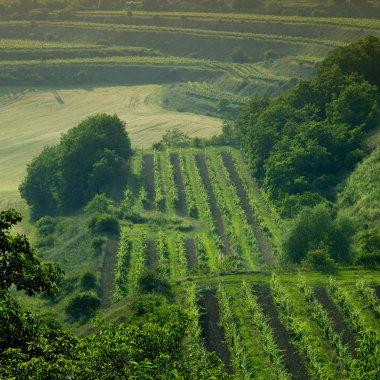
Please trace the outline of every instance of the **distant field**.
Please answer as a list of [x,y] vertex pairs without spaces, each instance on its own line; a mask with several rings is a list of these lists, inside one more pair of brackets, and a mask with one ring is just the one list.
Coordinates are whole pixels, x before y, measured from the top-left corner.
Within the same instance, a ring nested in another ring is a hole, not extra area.
[[166,130],[177,127],[191,136],[211,136],[219,132],[221,123],[219,119],[198,115],[168,111],[164,110],[159,104],[161,86],[153,85],[130,87],[110,87],[79,89],[46,89],[42,90],[8,89],[0,89],[0,110],[1,114],[0,127],[0,200],[12,206],[17,200],[16,192],[19,184],[25,173],[27,163],[46,145],[58,142],[60,135],[87,117],[100,112],[116,114],[127,123],[127,128],[134,148],[145,148],[150,146],[159,139]]

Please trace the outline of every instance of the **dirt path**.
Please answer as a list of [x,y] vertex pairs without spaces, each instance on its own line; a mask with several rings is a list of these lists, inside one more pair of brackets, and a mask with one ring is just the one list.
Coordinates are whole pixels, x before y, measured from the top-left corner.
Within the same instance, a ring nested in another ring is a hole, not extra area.
[[171,153],[170,156],[170,161],[174,168],[174,180],[177,187],[178,193],[178,201],[175,206],[177,214],[181,216],[186,216],[187,214],[187,210],[186,199],[183,180],[180,165],[179,153]]
[[229,173],[232,181],[236,189],[238,195],[240,199],[241,204],[246,214],[248,223],[252,226],[252,229],[255,237],[258,244],[259,249],[262,254],[263,259],[266,264],[270,265],[274,265],[274,258],[273,253],[269,244],[264,234],[261,230],[250,205],[248,197],[246,193],[242,182],[236,170],[233,162],[230,155],[226,152],[221,152],[222,156],[223,162]]
[[155,190],[154,189],[154,174],[153,159],[153,155],[151,154],[146,154],[143,156],[142,171],[142,176],[143,174],[145,188],[147,192],[147,199],[143,207],[147,210],[152,210],[154,207]]
[[284,363],[287,370],[292,376],[293,379],[306,380],[311,379],[307,373],[303,356],[299,353],[291,341],[291,336],[289,332],[281,322],[273,299],[269,287],[265,285],[258,285],[253,288],[254,293],[257,295],[259,303],[263,309],[264,313],[269,319],[269,324],[273,331],[276,342],[279,348],[283,351]]
[[196,270],[198,267],[198,261],[196,253],[196,247],[194,239],[190,238],[186,238],[184,241],[185,248],[186,252],[186,256],[188,264],[188,269],[191,270]]
[[220,311],[215,290],[207,290],[203,291],[199,303],[204,312],[201,314],[200,321],[202,329],[202,335],[204,339],[207,350],[211,352],[215,352],[223,362],[228,373],[232,374],[232,367],[230,353],[227,345],[224,340],[224,329],[219,325],[220,321]]
[[223,244],[225,253],[229,255],[232,254],[232,251],[230,243],[227,237],[224,225],[223,226],[222,216],[218,207],[217,204],[216,198],[214,193],[209,175],[204,156],[201,153],[196,156],[196,163],[200,173],[202,180],[204,186],[208,195],[209,199],[211,212],[213,216],[214,221],[217,232],[220,237]]
[[343,344],[347,345],[349,349],[352,356],[356,358],[356,352],[355,350],[358,346],[354,334],[350,330],[344,320],[339,310],[336,306],[330,299],[327,293],[326,288],[321,286],[314,289],[315,295],[317,299],[323,306],[328,313],[334,324],[335,330],[341,336]]
[[104,259],[101,275],[100,281],[101,301],[101,308],[107,308],[111,306],[112,295],[114,291],[115,287],[115,270],[117,262],[117,251],[119,244],[119,239],[108,239],[106,245],[106,253]]

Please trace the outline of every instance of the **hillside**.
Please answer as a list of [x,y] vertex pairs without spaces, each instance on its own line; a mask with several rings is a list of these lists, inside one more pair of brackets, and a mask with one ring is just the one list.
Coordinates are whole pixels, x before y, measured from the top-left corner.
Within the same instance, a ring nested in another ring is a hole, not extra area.
[[260,0],[160,0],[124,1],[0,0],[0,379],[97,379],[272,380],[378,380],[380,376],[380,251],[379,207],[380,27],[377,1]]

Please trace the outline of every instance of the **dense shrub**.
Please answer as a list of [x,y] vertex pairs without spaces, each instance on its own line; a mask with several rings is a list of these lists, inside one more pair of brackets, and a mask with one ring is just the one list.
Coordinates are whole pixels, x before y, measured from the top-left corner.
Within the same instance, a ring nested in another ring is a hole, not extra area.
[[114,216],[107,214],[101,214],[93,216],[90,220],[88,224],[90,229],[94,232],[99,233],[118,234],[120,230],[120,227],[118,219]]
[[93,290],[97,288],[97,281],[96,277],[93,273],[89,272],[87,272],[83,274],[83,275],[80,282],[80,285],[82,289],[87,291],[89,290]]
[[82,318],[86,319],[95,316],[96,312],[100,305],[100,300],[98,296],[94,293],[81,293],[70,300],[66,308],[66,313],[72,318],[77,320]]
[[139,280],[139,291],[146,293],[163,293],[167,292],[170,288],[169,284],[157,271],[151,270],[146,270],[142,275]]
[[303,266],[304,266],[316,269],[330,269],[334,267],[335,265],[334,260],[332,260],[329,253],[323,249],[315,249],[317,250],[310,251],[308,252],[306,257],[305,258],[302,262]]
[[353,254],[351,248],[351,242],[354,231],[354,227],[350,220],[342,218],[338,219],[334,219],[332,212],[326,206],[321,204],[313,208],[307,208],[301,211],[297,218],[294,221],[288,233],[285,237],[283,243],[283,250],[286,258],[291,262],[298,263],[305,259],[307,255],[310,251],[321,250],[329,252],[332,259],[337,262],[350,263],[353,259]]

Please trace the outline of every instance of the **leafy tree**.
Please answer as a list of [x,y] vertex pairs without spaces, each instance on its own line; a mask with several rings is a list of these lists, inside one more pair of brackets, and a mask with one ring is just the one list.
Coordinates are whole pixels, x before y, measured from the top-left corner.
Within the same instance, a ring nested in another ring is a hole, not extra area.
[[40,155],[34,158],[27,171],[27,175],[20,187],[20,192],[22,196],[32,208],[32,213],[36,217],[82,206],[98,193],[107,192],[120,177],[125,167],[124,163],[130,158],[132,152],[129,138],[125,130],[125,124],[116,115],[112,116],[101,114],[88,118],[62,136],[60,144],[52,148],[45,148]]
[[332,213],[326,206],[321,204],[309,209],[305,209],[298,215],[283,242],[283,250],[286,258],[291,262],[298,263],[306,257],[310,251],[321,250],[327,252],[334,261],[338,262],[349,263],[353,259],[350,247],[354,229],[350,221],[346,219],[334,219]]
[[91,292],[86,293],[82,293],[72,298],[69,302],[66,308],[66,313],[76,320],[81,319],[87,319],[96,315],[96,311],[99,307],[101,302],[99,298],[95,293]]
[[59,152],[57,147],[45,147],[41,153],[36,158],[35,156],[27,168],[27,175],[19,187],[20,194],[27,202],[31,209],[32,216],[36,218],[46,214],[54,214],[60,206],[60,193],[59,195],[60,183],[59,176],[57,170],[59,163]]

